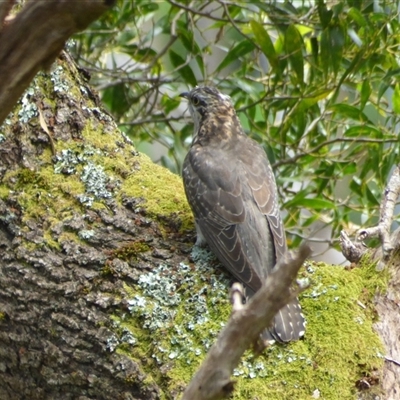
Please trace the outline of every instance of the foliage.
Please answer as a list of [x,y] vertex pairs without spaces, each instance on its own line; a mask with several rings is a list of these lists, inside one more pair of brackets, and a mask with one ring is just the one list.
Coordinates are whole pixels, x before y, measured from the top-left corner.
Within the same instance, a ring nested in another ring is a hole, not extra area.
[[139,149],[148,150],[144,142],[160,143],[165,151],[159,158],[153,152],[152,157],[176,172],[180,172],[182,162],[191,138],[192,129],[177,94],[197,84],[213,84],[231,96],[246,131],[263,145],[274,166],[286,212],[286,224],[292,244],[296,246],[307,233],[307,228],[317,220],[332,228],[332,237],[337,239],[339,230],[376,222],[381,194],[393,165],[399,162],[399,129],[400,99],[399,62],[396,53],[400,37],[398,14],[395,1],[345,0],[336,2],[312,1],[293,1],[241,2],[217,1],[209,2],[172,0],[156,2],[145,0],[123,0],[109,13],[92,25],[91,30],[77,37],[73,50],[81,65],[89,70],[104,102],[117,119],[121,128],[130,135]]

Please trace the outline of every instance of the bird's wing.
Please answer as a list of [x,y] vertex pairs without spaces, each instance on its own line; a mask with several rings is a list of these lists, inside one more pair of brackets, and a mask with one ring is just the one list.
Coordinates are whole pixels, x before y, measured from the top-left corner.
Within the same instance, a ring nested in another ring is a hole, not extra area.
[[287,249],[286,238],[284,229],[280,214],[277,191],[274,175],[270,164],[266,158],[264,151],[256,143],[252,143],[251,150],[254,160],[253,164],[245,166],[245,171],[249,187],[250,186],[253,198],[256,203],[259,210],[267,219],[269,228],[272,234],[277,259],[281,258]]
[[265,279],[275,264],[276,257],[286,250],[285,236],[279,214],[275,182],[271,168],[263,150],[248,137],[245,143],[238,143],[240,151],[233,154],[238,159],[226,159],[228,152],[209,146],[205,147],[193,146],[185,160],[183,172],[186,193],[199,227],[209,246],[228,270],[238,279],[252,290],[257,291],[261,285],[261,280]]

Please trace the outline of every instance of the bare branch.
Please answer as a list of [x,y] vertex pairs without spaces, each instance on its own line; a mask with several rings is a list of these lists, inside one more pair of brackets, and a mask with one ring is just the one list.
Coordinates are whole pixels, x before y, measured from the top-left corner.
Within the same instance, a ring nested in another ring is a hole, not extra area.
[[391,239],[390,234],[390,230],[393,219],[393,215],[396,202],[400,194],[400,164],[395,167],[395,168],[385,189],[383,198],[381,203],[379,224],[375,227],[358,230],[356,237],[357,241],[362,241],[368,238],[375,237],[379,237],[382,243],[383,255],[384,261],[387,261],[396,245]]
[[199,15],[206,18],[213,20],[222,22],[226,22],[226,19],[222,18],[218,18],[212,14],[220,8],[220,7],[217,8],[213,10],[206,12],[204,12],[198,11],[197,7],[193,8],[191,8],[181,3],[179,3],[173,0],[169,0],[169,3],[176,7],[195,15]]
[[29,1],[20,13],[9,23],[3,27],[0,33],[0,82],[2,82],[2,89],[0,95],[0,124],[2,123],[35,75],[40,69],[48,67],[63,48],[66,41],[72,34],[83,29],[113,5],[116,0],[89,0],[75,1],[49,0],[47,1]]
[[277,312],[295,296],[290,287],[297,275],[299,269],[304,261],[312,252],[307,245],[302,245],[297,252],[288,252],[278,264],[263,286],[245,306],[239,308],[240,287],[233,286],[233,311],[230,319],[225,327],[219,335],[217,341],[210,350],[205,360],[184,393],[182,400],[215,400],[225,398],[232,392],[234,383],[230,379],[233,370],[238,364],[243,353],[258,341],[260,333],[268,326]]
[[282,165],[290,164],[294,164],[301,158],[315,153],[324,147],[336,143],[346,142],[355,143],[386,143],[384,144],[393,143],[398,143],[398,138],[389,139],[389,138],[382,139],[368,138],[356,138],[358,137],[350,138],[339,137],[334,139],[324,141],[308,151],[300,152],[295,156],[287,159],[284,159],[273,164],[272,167],[276,168]]
[[377,226],[368,228],[360,229],[356,234],[356,243],[352,243],[347,235],[343,230],[341,233],[341,244],[342,252],[349,261],[356,262],[359,260],[366,249],[362,242],[368,238],[379,237],[382,244],[382,258],[380,268],[388,261],[394,250],[399,247],[398,237],[399,237],[398,233],[392,234],[392,236],[390,231],[393,219],[394,210],[397,200],[400,195],[400,163],[395,168],[384,191],[380,209],[380,219]]
[[353,243],[350,238],[345,231],[341,231],[340,236],[340,244],[342,252],[342,253],[346,258],[348,260],[351,262],[358,262],[366,251],[366,247],[361,243],[357,242]]

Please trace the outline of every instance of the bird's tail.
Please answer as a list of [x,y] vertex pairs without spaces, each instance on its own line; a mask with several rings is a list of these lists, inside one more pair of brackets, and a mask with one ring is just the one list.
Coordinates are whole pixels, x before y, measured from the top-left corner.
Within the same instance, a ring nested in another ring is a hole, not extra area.
[[262,332],[262,338],[263,340],[269,343],[273,341],[284,342],[294,341],[299,339],[305,334],[305,320],[298,300],[297,298],[279,310],[274,319],[271,327]]

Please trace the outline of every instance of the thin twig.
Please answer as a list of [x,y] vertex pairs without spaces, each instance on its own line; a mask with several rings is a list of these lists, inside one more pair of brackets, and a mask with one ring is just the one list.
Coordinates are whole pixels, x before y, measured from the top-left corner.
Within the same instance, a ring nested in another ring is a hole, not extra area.
[[382,143],[386,144],[393,143],[398,143],[398,138],[394,138],[392,139],[388,138],[384,139],[364,138],[346,138],[340,137],[342,138],[337,138],[325,141],[316,146],[308,151],[298,154],[295,156],[290,158],[284,159],[273,164],[272,167],[275,168],[279,167],[282,165],[291,164],[295,164],[300,158],[305,157],[317,152],[322,148],[329,145],[336,143],[348,142],[355,143]]

